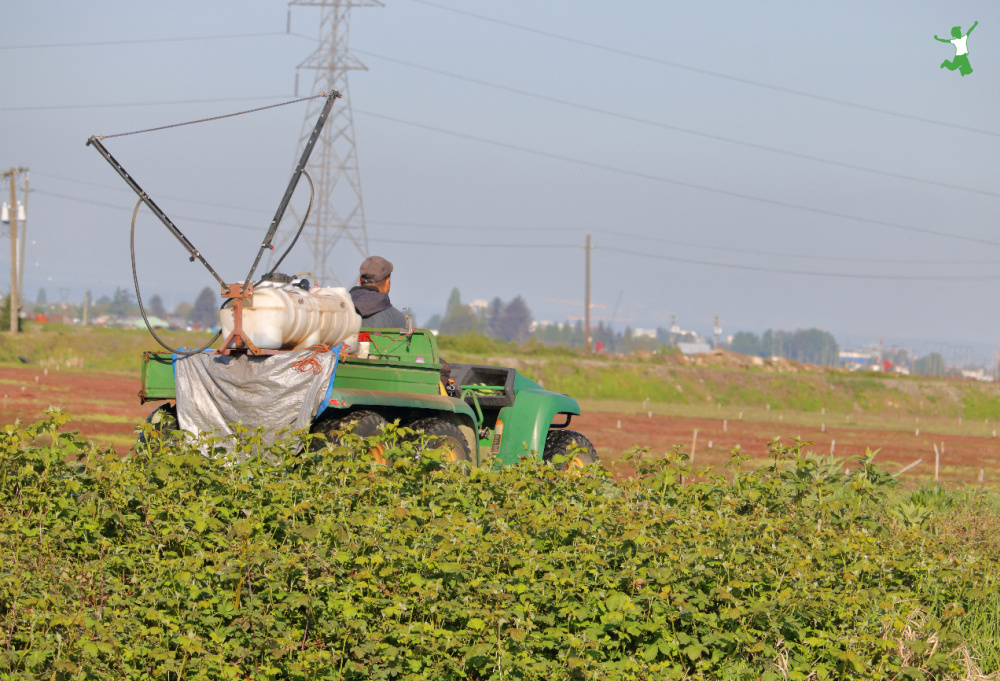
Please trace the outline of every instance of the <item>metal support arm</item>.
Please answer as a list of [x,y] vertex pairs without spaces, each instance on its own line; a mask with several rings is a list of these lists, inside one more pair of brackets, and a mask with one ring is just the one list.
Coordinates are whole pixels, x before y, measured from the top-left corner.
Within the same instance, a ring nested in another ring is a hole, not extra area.
[[198,259],[223,288],[227,285],[187,238],[175,225],[129,174],[124,168],[107,150],[96,136],[91,136],[86,144],[95,148],[125,181],[128,185],[153,213],[158,218],[189,253],[191,261]]
[[342,96],[338,91],[333,90],[328,94],[327,99],[300,158],[295,168],[285,193],[282,198],[252,266],[244,281],[244,288],[251,283],[253,276],[265,250],[271,247],[271,243],[292,196],[331,110],[336,99]]

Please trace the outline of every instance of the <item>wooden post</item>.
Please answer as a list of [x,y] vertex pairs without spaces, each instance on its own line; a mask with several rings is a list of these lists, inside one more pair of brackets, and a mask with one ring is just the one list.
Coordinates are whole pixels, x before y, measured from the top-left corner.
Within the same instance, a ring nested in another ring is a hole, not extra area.
[[20,237],[18,273],[18,290],[20,295],[23,295],[24,263],[27,241],[26,220],[28,212],[29,176],[25,168],[25,176],[24,199],[23,203],[25,214],[25,218],[20,225]]
[[585,310],[584,314],[585,320],[585,350],[588,354],[592,350],[591,336],[591,235],[589,231],[586,236],[585,253]]
[[934,477],[935,483],[939,478],[940,454],[937,443],[933,443],[933,447],[935,452],[935,468]]
[[18,332],[19,307],[18,272],[17,219],[17,208],[15,182],[17,171],[14,167],[9,170],[10,188],[10,211],[11,249],[11,275],[10,298],[10,332],[13,334]]
[[693,435],[690,460],[693,466],[694,461],[698,435],[698,431],[699,430],[695,429]]

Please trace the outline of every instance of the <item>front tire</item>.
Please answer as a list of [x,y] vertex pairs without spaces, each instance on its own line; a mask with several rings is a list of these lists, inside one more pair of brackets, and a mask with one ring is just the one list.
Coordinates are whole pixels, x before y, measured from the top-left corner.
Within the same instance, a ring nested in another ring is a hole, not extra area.
[[555,456],[565,457],[564,461],[555,465],[558,470],[579,469],[587,465],[597,463],[598,459],[595,447],[583,434],[573,431],[556,429],[558,430],[550,430],[547,436],[543,456],[545,462],[552,463]]

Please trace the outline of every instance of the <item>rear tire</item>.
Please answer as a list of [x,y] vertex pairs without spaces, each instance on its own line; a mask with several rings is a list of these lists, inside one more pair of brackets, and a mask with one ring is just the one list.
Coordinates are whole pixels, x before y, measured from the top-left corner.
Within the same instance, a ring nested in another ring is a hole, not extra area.
[[555,456],[570,457],[555,466],[558,470],[577,469],[590,464],[598,463],[598,459],[595,446],[584,435],[574,431],[557,429],[553,431],[551,428],[547,436],[543,456],[545,462],[551,463]]
[[[379,434],[387,423],[386,419],[376,412],[367,410],[358,410],[345,415],[322,419],[314,423],[311,430],[314,434],[323,434],[326,438],[325,442],[318,439],[314,441],[310,447],[310,451],[318,451],[328,445],[335,446],[342,446],[345,442],[343,436],[347,430],[353,428],[353,434],[363,438],[369,438]],[[367,451],[379,464],[386,464],[385,445],[379,444]]]
[[420,433],[427,437],[420,449],[439,450],[443,455],[443,459],[447,462],[465,461],[471,463],[471,450],[460,428],[452,422],[436,417],[428,417],[413,422],[407,426],[418,432],[413,441],[421,442]]
[[[168,403],[161,405],[150,413],[146,420],[161,437],[165,437],[171,431],[179,430],[176,406]],[[139,435],[138,443],[145,444],[148,440],[145,431]]]

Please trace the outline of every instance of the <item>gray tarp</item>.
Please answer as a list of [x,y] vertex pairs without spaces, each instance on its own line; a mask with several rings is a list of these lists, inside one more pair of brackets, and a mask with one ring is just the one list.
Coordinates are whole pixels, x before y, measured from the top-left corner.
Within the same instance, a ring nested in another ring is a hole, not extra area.
[[232,434],[231,424],[239,423],[251,429],[264,426],[264,441],[269,445],[273,443],[279,430],[307,428],[321,405],[334,375],[337,357],[334,351],[318,354],[315,358],[323,370],[316,374],[311,368],[301,371],[292,365],[311,356],[311,349],[266,356],[199,354],[178,357],[174,364],[178,424],[180,428],[195,435],[212,433],[221,437]]

